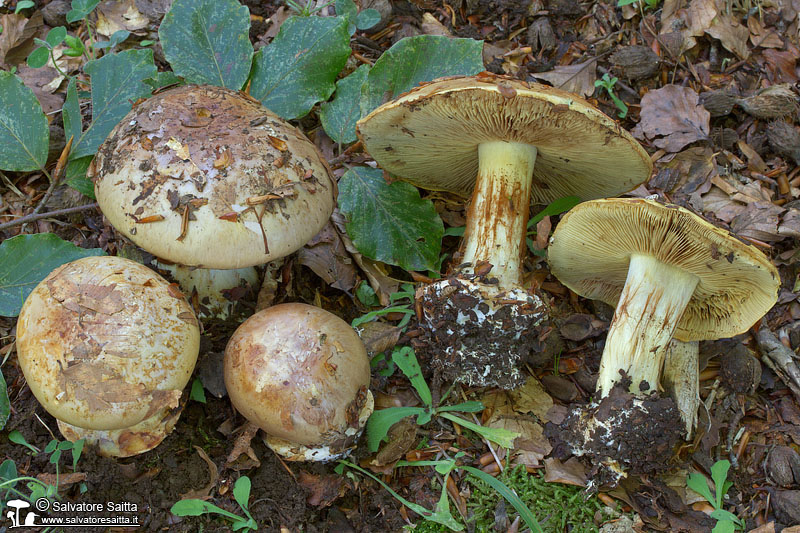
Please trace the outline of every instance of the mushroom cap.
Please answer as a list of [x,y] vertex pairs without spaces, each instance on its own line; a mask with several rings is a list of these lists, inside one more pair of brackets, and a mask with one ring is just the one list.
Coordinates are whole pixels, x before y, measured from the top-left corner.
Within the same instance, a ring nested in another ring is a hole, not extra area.
[[616,306],[627,277],[630,255],[635,254],[650,254],[658,260],[698,276],[699,281],[673,336],[682,341],[709,340],[734,336],[747,330],[775,304],[780,283],[777,270],[763,253],[682,207],[662,204],[652,200],[626,198],[597,200],[579,204],[563,217],[553,233],[548,250],[548,260],[552,273],[565,285],[579,295]]
[[241,324],[228,342],[224,360],[224,375],[227,391],[235,408],[246,418],[258,425],[269,435],[300,445],[329,446],[335,454],[339,441],[352,441],[353,428],[358,429],[360,412],[366,401],[370,379],[369,360],[364,345],[356,332],[340,318],[320,308],[299,303],[277,305],[258,312]]
[[94,162],[95,193],[102,211],[114,227],[139,246],[161,258],[184,265],[226,269],[257,265],[288,255],[300,248],[323,227],[333,210],[336,194],[335,185],[328,166],[321,154],[302,132],[242,93],[219,87],[187,85],[161,93],[138,105],[117,125],[101,147]]
[[478,145],[491,140],[533,144],[538,151],[533,174],[531,203],[547,203],[566,196],[575,195],[585,200],[617,195],[633,189],[649,177],[652,167],[649,156],[634,138],[613,120],[576,95],[543,85],[484,74],[470,77],[442,79],[413,89],[404,95],[379,107],[358,122],[357,131],[367,151],[385,169],[421,188],[467,194],[472,190],[478,171]]
[[167,407],[176,407],[182,391],[192,374],[198,354],[200,334],[197,320],[186,299],[155,272],[136,262],[118,257],[103,256],[83,258],[63,265],[52,272],[37,286],[24,303],[17,324],[17,348],[20,365],[34,396],[52,416],[69,424],[87,429],[112,430],[127,428],[139,423]]

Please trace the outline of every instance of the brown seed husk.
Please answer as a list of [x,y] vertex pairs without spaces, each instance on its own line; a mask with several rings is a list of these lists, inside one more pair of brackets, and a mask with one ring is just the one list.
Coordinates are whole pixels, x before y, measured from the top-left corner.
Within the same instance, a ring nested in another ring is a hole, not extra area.
[[609,57],[615,66],[615,70],[621,75],[630,80],[636,80],[653,76],[658,70],[660,59],[650,48],[640,45],[632,45],[620,49]]
[[783,121],[776,121],[769,124],[767,128],[767,139],[775,152],[784,157],[790,158],[800,165],[800,134],[795,127]]
[[789,84],[781,84],[771,86],[756,92],[754,95],[746,98],[736,99],[736,103],[744,109],[749,114],[757,118],[764,119],[771,119],[784,117],[796,113],[798,109],[798,98],[795,92],[791,88]]
[[736,102],[736,98],[729,93],[723,90],[717,90],[700,93],[700,102],[709,112],[712,117],[724,116],[730,114]]

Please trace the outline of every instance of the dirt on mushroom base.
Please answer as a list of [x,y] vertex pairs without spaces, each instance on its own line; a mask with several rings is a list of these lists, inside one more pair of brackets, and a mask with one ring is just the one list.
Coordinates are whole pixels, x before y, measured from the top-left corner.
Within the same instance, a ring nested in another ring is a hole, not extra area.
[[590,474],[595,487],[607,485],[614,486],[628,473],[637,475],[658,473],[668,470],[670,466],[664,461],[664,457],[671,457],[676,446],[683,439],[683,428],[676,405],[670,397],[662,397],[655,393],[642,397],[637,397],[627,391],[631,380],[626,377],[615,385],[608,396],[583,408],[574,408],[559,426],[548,422],[545,428],[545,435],[553,442],[563,443],[574,455],[590,457],[595,466]]

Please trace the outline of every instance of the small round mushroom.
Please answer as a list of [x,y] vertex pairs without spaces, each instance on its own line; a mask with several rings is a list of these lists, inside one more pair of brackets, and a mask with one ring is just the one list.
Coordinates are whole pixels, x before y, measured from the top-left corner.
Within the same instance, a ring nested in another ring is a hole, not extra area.
[[562,219],[552,236],[548,256],[551,272],[567,287],[582,296],[603,301],[616,307],[601,361],[597,390],[605,397],[624,371],[632,380],[630,391],[635,394],[656,390],[667,345],[674,336],[678,341],[710,340],[732,336],[745,332],[775,304],[780,283],[777,271],[764,254],[681,207],[662,204],[649,199],[607,199],[583,203],[572,210]]
[[17,324],[17,349],[20,366],[34,395],[46,410],[57,419],[62,434],[71,441],[83,438],[99,447],[101,454],[124,457],[148,451],[158,445],[171,431],[181,412],[180,398],[194,368],[198,354],[200,334],[197,319],[182,294],[155,272],[137,262],[117,257],[104,256],[83,258],[63,265],[52,272],[34,289],[23,305]]
[[[319,232],[329,218],[335,205],[336,187],[328,165],[321,154],[302,132],[244,94],[220,87],[188,85],[163,92],[134,107],[114,129],[101,147],[90,171],[95,181],[95,193],[102,211],[114,227],[140,247],[160,258],[180,265],[213,269],[238,269],[263,264],[293,253]],[[185,292],[190,293],[195,285],[183,284]]]
[[225,352],[224,365],[225,384],[233,405],[243,416],[260,427],[267,435],[266,443],[278,454],[290,460],[329,461],[345,456],[352,449],[373,409],[373,398],[369,390],[370,376],[369,360],[364,345],[355,331],[345,322],[331,313],[310,305],[292,303],[277,305],[258,312],[241,324],[229,341]]
[[[615,195],[631,190],[649,177],[652,165],[645,150],[614,121],[577,96],[549,87],[487,74],[470,77],[442,79],[417,88],[380,107],[358,122],[357,131],[366,149],[383,168],[422,188],[472,194],[463,245],[463,266],[457,279],[448,279],[429,285],[421,291],[423,322],[444,347],[442,359],[462,370],[452,377],[477,385],[517,386],[522,380],[514,363],[523,355],[524,343],[517,342],[523,336],[537,338],[547,314],[542,299],[522,287],[522,268],[530,203],[545,203],[574,194],[584,200]],[[445,331],[437,326],[443,313],[458,316],[456,324],[448,320]],[[502,356],[509,366],[497,364]]]

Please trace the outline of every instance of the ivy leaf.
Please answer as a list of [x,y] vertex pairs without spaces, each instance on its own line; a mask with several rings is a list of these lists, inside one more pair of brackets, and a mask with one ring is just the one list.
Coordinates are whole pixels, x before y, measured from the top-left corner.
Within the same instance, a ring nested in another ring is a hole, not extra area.
[[98,148],[118,122],[131,110],[133,101],[151,96],[151,89],[141,81],[155,75],[157,70],[154,63],[152,50],[128,50],[115,54],[109,54],[99,59],[88,62],[83,70],[91,76],[92,120],[84,131],[74,142],[70,160],[95,154]]
[[324,102],[320,109],[320,120],[325,131],[336,143],[350,143],[356,141],[356,123],[361,116],[359,101],[362,88],[370,69],[370,65],[363,65],[349,75],[336,83],[336,90],[334,98],[329,102]]
[[346,230],[358,250],[368,258],[399,266],[406,270],[434,270],[438,260],[444,228],[442,222],[431,201],[420,198],[418,190],[408,183],[397,181],[391,184],[386,183],[381,170],[368,167],[356,167],[347,171],[339,182],[339,207],[348,219]]
[[83,257],[105,255],[101,249],[86,249],[80,248],[50,233],[41,233],[30,235],[21,235],[5,240],[0,246],[0,316],[17,316],[25,299],[35,287],[40,282],[53,270],[63,264]]
[[351,53],[347,19],[343,17],[300,17],[294,16],[285,21],[275,39],[256,54],[251,79],[250,94],[262,102],[265,106],[285,119],[299,118],[307,114],[316,103],[328,99],[335,90],[335,80]]
[[25,86],[18,77],[8,72],[0,70],[0,169],[15,171],[28,171],[44,168],[47,159],[49,140],[49,126],[41,107],[32,90]]
[[396,97],[423,82],[446,76],[476,74],[484,70],[482,55],[483,41],[460,38],[450,38],[443,36],[421,35],[401,39],[381,56],[375,63],[370,71],[366,85],[362,89],[361,109],[362,117],[383,103]]
[[175,0],[162,22],[158,32],[166,58],[176,74],[192,83],[207,84],[226,87],[235,90],[241,89],[249,75],[253,50],[249,37],[249,9],[235,0]]

